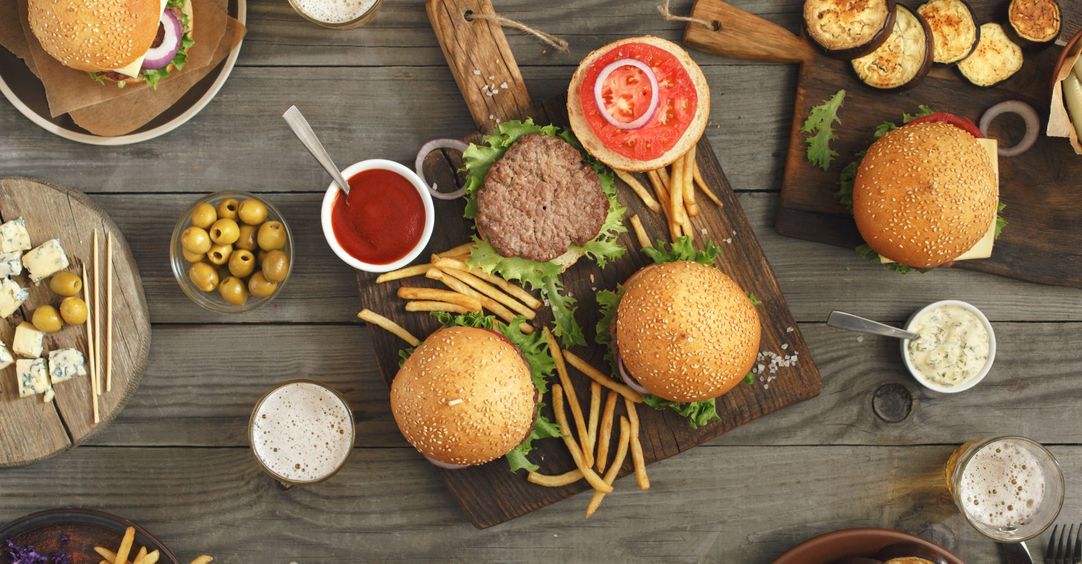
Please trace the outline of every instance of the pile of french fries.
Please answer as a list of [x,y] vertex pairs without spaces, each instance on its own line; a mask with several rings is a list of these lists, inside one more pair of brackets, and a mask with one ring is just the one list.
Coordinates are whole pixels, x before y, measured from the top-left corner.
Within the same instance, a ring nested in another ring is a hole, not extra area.
[[[586,509],[587,519],[595,513],[605,496],[613,491],[612,485],[624,463],[629,450],[637,483],[641,490],[649,489],[650,485],[639,434],[639,422],[636,407],[642,400],[642,396],[631,388],[610,378],[570,351],[562,351],[550,331],[545,327],[544,334],[554,360],[560,382],[552,386],[552,405],[556,421],[561,430],[563,440],[576,465],[575,469],[560,475],[547,475],[529,471],[528,482],[547,487],[562,487],[584,479],[595,491]],[[568,363],[591,380],[589,410],[585,416],[569,376]],[[620,432],[615,455],[610,461],[609,456],[616,405],[622,397],[627,415],[620,416]],[[569,422],[564,403],[565,395],[574,421],[574,428]],[[603,409],[601,387],[608,388]],[[572,433],[573,428],[577,433],[577,439]]]
[[[720,208],[722,203],[704,181],[696,161],[696,150],[694,145],[686,154],[676,159],[670,167],[665,167],[645,173],[654,191],[653,196],[647,189],[631,172],[615,170],[616,175],[630,187],[649,209],[655,212],[660,212],[665,216],[672,242],[683,236],[687,236],[694,241],[695,235],[690,218],[699,215],[700,211],[696,195],[698,189]],[[652,246],[636,214],[631,217],[632,227],[641,246],[645,247]]]
[[[94,550],[102,559],[99,564],[155,564],[160,559],[160,553],[158,549],[150,551],[144,546],[139,548],[130,561],[128,558],[134,546],[135,536],[135,528],[130,526],[126,529],[119,546],[115,551],[101,546],[95,546]],[[213,561],[213,557],[209,555],[201,555],[194,559],[190,564],[208,564]]]

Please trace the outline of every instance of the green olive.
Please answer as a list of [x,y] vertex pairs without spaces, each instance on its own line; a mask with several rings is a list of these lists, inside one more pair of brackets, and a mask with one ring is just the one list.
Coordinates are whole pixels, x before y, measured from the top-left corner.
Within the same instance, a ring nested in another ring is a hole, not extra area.
[[253,251],[257,250],[257,244],[256,239],[257,227],[250,225],[241,225],[239,229],[239,237],[234,246],[238,249]]
[[232,219],[220,219],[213,224],[209,231],[210,239],[215,243],[219,245],[230,245],[237,241],[239,237],[239,227],[236,221]]
[[233,252],[229,260],[228,267],[231,274],[236,277],[243,278],[250,276],[255,269],[256,260],[254,254],[250,251],[241,249]]
[[244,305],[248,299],[248,292],[243,281],[236,277],[231,276],[223,280],[219,286],[219,292],[222,298],[228,303],[235,305]]
[[236,219],[239,205],[237,200],[233,198],[230,198],[223,200],[218,204],[217,211],[217,217],[220,219]]
[[58,331],[63,327],[63,322],[57,309],[50,305],[44,305],[37,308],[32,315],[32,324],[40,331],[47,333],[53,333]]
[[82,289],[82,280],[72,272],[62,271],[53,275],[49,281],[49,287],[52,292],[60,296],[74,296],[79,294]]
[[255,272],[248,281],[248,288],[252,296],[257,297],[267,297],[272,295],[277,291],[278,283],[268,281],[261,272]]
[[289,274],[290,268],[290,264],[289,257],[281,250],[267,251],[264,259],[261,263],[261,272],[268,281],[277,283],[285,280]]
[[233,247],[230,245],[214,245],[207,254],[208,261],[215,265],[225,265],[228,261],[233,251]]
[[192,212],[191,219],[192,224],[198,227],[205,229],[209,228],[217,219],[218,215],[214,207],[208,203],[204,202],[197,205]]
[[287,239],[284,225],[277,221],[268,221],[260,226],[257,235],[257,242],[260,248],[268,251],[281,249],[285,247]]
[[199,262],[205,259],[205,254],[193,253],[185,249],[182,249],[182,253],[184,260],[190,263]]
[[246,224],[254,226],[258,226],[267,220],[268,214],[267,206],[262,202],[253,198],[242,201],[239,207],[238,214],[241,221]]
[[194,253],[205,253],[211,248],[211,239],[206,230],[200,227],[192,226],[183,231],[181,237],[181,244],[184,249]]
[[204,262],[200,262],[191,265],[188,272],[189,278],[192,282],[200,291],[207,292],[211,292],[217,287],[219,280],[219,275],[216,269],[211,264]]
[[81,325],[86,322],[88,315],[88,309],[86,304],[80,297],[68,297],[61,301],[59,310],[64,322],[70,325]]

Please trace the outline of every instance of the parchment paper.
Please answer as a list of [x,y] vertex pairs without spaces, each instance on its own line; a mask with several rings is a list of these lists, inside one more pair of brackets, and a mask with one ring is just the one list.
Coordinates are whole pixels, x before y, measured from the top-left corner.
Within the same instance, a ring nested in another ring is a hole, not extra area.
[[1051,137],[1067,137],[1076,153],[1082,155],[1082,143],[1078,137],[1076,130],[1067,111],[1063,93],[1062,81],[1071,73],[1075,64],[1082,53],[1082,41],[1078,41],[1067,55],[1055,81],[1051,98],[1050,111],[1046,134]]

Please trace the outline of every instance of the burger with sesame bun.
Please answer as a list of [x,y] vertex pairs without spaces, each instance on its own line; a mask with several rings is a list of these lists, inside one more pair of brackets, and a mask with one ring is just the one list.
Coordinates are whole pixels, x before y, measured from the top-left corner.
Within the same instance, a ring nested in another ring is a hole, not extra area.
[[437,467],[453,470],[486,463],[505,456],[512,471],[539,469],[527,458],[535,439],[560,436],[558,427],[540,413],[541,399],[548,386],[548,380],[555,366],[541,333],[524,334],[518,321],[504,325],[492,317],[476,313],[463,315],[439,313],[435,316],[444,325],[414,349],[402,351],[404,360],[391,385],[391,409],[397,425],[408,442]]
[[752,369],[759,352],[761,332],[757,298],[712,265],[720,250],[709,242],[703,250],[696,250],[685,236],[668,248],[643,248],[656,263],[639,271],[614,291],[602,291],[597,298],[603,314],[597,326],[597,341],[609,345],[615,371],[626,384],[643,394],[645,403],[656,409],[670,409],[688,418],[691,428],[698,428],[718,418],[715,399],[753,376]]
[[90,73],[90,77],[102,83],[111,82],[122,88],[128,84],[146,83],[153,88],[164,78],[186,66],[189,48],[193,45],[192,33],[194,19],[190,0],[28,0],[28,11],[30,29],[45,51],[65,66]]

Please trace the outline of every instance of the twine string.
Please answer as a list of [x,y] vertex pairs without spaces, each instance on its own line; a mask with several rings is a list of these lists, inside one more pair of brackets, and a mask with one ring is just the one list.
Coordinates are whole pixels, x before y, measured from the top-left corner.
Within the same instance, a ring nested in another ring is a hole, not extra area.
[[663,0],[663,4],[656,6],[659,12],[665,21],[676,21],[696,23],[705,27],[713,31],[718,31],[722,28],[720,22],[714,21],[688,16],[679,16],[672,13],[670,7],[670,0]]
[[506,17],[496,14],[489,14],[477,13],[470,10],[464,14],[465,19],[471,22],[475,20],[479,20],[490,21],[498,25],[515,29],[531,35],[543,43],[550,46],[561,52],[565,53],[569,52],[569,45],[567,41],[559,37]]

